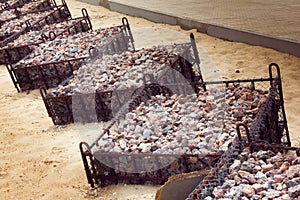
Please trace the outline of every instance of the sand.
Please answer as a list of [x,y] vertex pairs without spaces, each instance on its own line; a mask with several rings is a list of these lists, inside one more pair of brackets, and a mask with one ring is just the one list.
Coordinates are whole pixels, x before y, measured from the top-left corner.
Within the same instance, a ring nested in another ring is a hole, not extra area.
[[[103,189],[99,188],[95,191],[89,189],[81,159],[78,146],[80,139],[76,126],[72,125],[55,127],[48,116],[38,90],[27,93],[17,93],[13,85],[5,66],[0,66],[0,151],[1,155],[0,170],[0,199],[93,199],[96,195],[96,199],[153,199],[158,186],[116,185],[109,186]],[[299,130],[300,124],[299,116],[300,110],[300,73],[298,73],[300,66],[300,58],[299,58],[270,49],[238,43],[225,41],[198,33],[194,30],[185,31],[176,26],[157,24],[138,18],[128,17],[136,42],[136,48],[151,46],[155,44],[188,41],[188,36],[191,32],[195,33],[202,63],[201,67],[210,73],[203,74],[206,80],[214,78],[219,79],[259,78],[268,76],[268,66],[272,61],[277,63],[281,66],[285,104],[291,140],[294,146],[300,146]],[[82,7],[87,8],[92,20],[95,29],[99,27],[106,27],[120,24],[122,15],[98,6],[90,5],[73,0],[66,0],[73,16],[80,16]],[[236,73],[237,69],[241,73]]]

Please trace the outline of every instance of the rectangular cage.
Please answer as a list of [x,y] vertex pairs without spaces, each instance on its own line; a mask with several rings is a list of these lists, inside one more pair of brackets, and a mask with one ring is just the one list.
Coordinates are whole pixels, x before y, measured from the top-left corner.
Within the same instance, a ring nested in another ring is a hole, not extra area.
[[[61,94],[57,92],[60,88],[67,87],[72,84],[72,78],[75,79],[72,77],[63,83],[58,87],[54,89],[51,93],[47,93],[46,89],[41,89],[41,91],[45,106],[48,112],[49,116],[52,120],[55,125],[61,125],[71,123],[75,122],[74,121],[72,109],[72,98],[73,96],[71,87],[66,90],[72,93],[63,93]],[[194,43],[192,41],[191,43],[181,44],[175,45],[175,47],[180,46],[181,50],[180,54],[170,60],[170,68],[173,69],[181,74],[191,83],[196,83],[194,82],[202,83],[202,78],[197,71],[195,67],[199,66],[199,58],[197,57],[198,53]],[[97,89],[93,94],[85,93],[76,95],[78,101],[87,102],[82,104],[88,107],[88,103],[87,98],[92,95],[93,96],[88,98],[94,98],[95,104],[95,108],[97,115],[97,121],[109,121],[112,117],[112,110],[111,103],[114,90],[111,88],[106,89]],[[119,103],[114,105],[114,109],[118,109],[122,104],[122,98],[118,96],[118,93],[122,93],[122,89],[117,92],[115,91],[114,101]],[[194,91],[198,91],[200,87],[204,87],[200,84],[193,86]],[[88,122],[90,118],[93,118],[93,116],[85,116],[85,121]],[[132,61],[121,58],[122,62],[130,62]],[[133,93],[136,88],[133,87],[129,93]],[[129,53],[133,54],[139,51],[133,51]]]
[[[258,114],[253,122],[249,127],[241,123],[237,124],[237,132],[238,134],[228,149],[218,161],[208,175],[195,189],[189,196],[188,200],[196,199],[215,198],[221,198],[221,193],[225,194],[227,190],[222,190],[222,186],[232,172],[233,167],[235,162],[243,162],[240,155],[244,155],[243,150],[247,149],[251,152],[258,152],[261,150],[273,152],[277,153],[280,152],[284,155],[289,155],[290,152],[295,152],[298,157],[300,156],[300,148],[290,147],[291,145],[284,107],[282,86],[281,84],[279,67],[275,64],[270,64],[270,74],[271,82],[268,97],[260,108]],[[272,78],[272,66],[276,67],[279,78]],[[240,133],[244,130],[244,134]],[[237,198],[241,198],[241,196]]]
[[1,11],[10,9],[14,9],[22,7],[23,5],[30,2],[32,0],[2,0]]
[[72,19],[67,19],[64,21],[56,23],[48,24],[42,27],[38,24],[28,25],[29,30],[13,35],[7,39],[2,43],[4,46],[0,48],[0,64],[13,64],[19,61],[30,53],[31,53],[34,47],[49,40],[54,40],[57,36],[64,35],[69,35],[87,31],[92,29],[89,17],[85,9],[83,9],[83,17],[80,17]]
[[1,28],[0,26],[1,31],[0,40],[1,41],[0,45],[3,46],[7,44],[7,41],[10,41],[18,36],[23,33],[30,30],[30,25],[35,23],[35,27],[39,25],[41,27],[47,24],[55,23],[66,20],[71,18],[71,15],[69,10],[66,4],[62,4],[62,5],[52,7],[43,9],[43,10],[34,11],[22,14],[18,14],[14,17],[11,19],[6,20],[1,23]]
[[[251,193],[241,192],[231,192],[231,198],[254,197],[261,198],[265,196],[271,198],[280,197],[284,195],[289,198],[293,199],[299,196],[299,189],[293,187],[298,185],[299,183],[293,181],[296,176],[295,172],[299,171],[299,166],[300,148],[296,147],[291,147],[284,144],[272,144],[267,141],[255,141],[247,142],[247,140],[236,140],[231,146],[229,150],[221,157],[214,167],[201,183],[198,185],[186,199],[186,200],[209,199],[215,199],[228,198],[230,191],[233,191],[237,189],[250,188]],[[285,176],[282,170],[280,170],[284,164],[290,166],[290,170],[287,170],[288,176],[284,177]],[[240,187],[236,182],[240,182],[242,180],[243,174],[247,174],[250,180],[251,181],[244,181]],[[256,162],[263,161],[264,164],[253,166],[253,160]],[[259,176],[268,178],[263,185]],[[287,187],[283,188],[278,185],[287,184]],[[231,182],[231,188],[225,185]],[[282,180],[278,180],[278,177],[283,177]],[[272,193],[267,193],[268,189]],[[262,189],[265,193],[261,193]],[[262,185],[261,189],[258,188]],[[274,197],[273,194],[277,194]]]
[[[49,43],[56,45],[56,44],[61,45],[60,43],[57,43],[57,38],[66,41],[64,45],[73,46],[77,43],[68,42],[68,38],[74,38],[79,34],[81,34],[83,38],[89,38],[89,42],[81,43],[82,47],[69,48],[70,51],[82,52],[80,56],[62,57],[58,55],[53,55],[41,63],[34,63],[31,57],[35,52],[35,50],[19,62],[12,65],[6,65],[15,86],[18,91],[26,91],[36,89],[43,87],[48,89],[55,87],[73,75],[73,72],[81,66],[83,62],[90,58],[92,50],[84,46],[92,45],[106,49],[111,53],[115,53],[125,51],[130,47],[130,41],[133,45],[133,39],[127,19],[123,17],[123,25],[107,28],[87,31],[83,33],[79,33],[75,35],[71,35],[65,36],[61,35],[45,43],[40,44],[35,48],[38,50],[45,48],[49,49],[46,51],[51,51],[51,47],[46,47]],[[78,31],[76,25],[72,31],[72,28],[66,31],[70,32]],[[112,30],[116,31],[110,34],[104,35]],[[94,40],[94,39],[97,35],[98,40]],[[31,62],[26,63],[26,59]],[[35,59],[39,59],[37,56]]]
[[[19,14],[24,14],[30,12],[39,11],[37,10],[42,10],[50,8],[57,6],[55,0],[41,0],[43,1],[37,0],[26,0],[10,1],[6,1],[4,0],[4,2],[1,2],[0,6],[0,10],[3,12],[9,10],[13,10],[17,12],[19,12]],[[2,20],[0,20],[0,21],[4,21]],[[63,3],[65,3],[64,1]]]
[[[154,171],[139,173],[133,173],[123,172],[111,166],[126,165],[135,166],[141,165],[144,157],[145,166],[148,156],[160,163],[170,155],[166,154],[140,154],[121,152],[112,152],[108,153],[102,152],[108,145],[101,140],[106,135],[112,134],[115,121],[114,121],[98,135],[94,141],[90,143],[84,142],[80,143],[80,149],[88,181],[93,188],[97,184],[104,185],[121,182],[139,184],[147,183],[160,184],[166,181],[172,175],[194,171],[200,171],[206,169],[211,169],[211,173],[205,179],[202,184],[209,188],[204,190],[212,192],[211,186],[215,186],[221,183],[221,179],[216,177],[219,171],[222,176],[226,175],[226,170],[238,155],[241,148],[239,139],[246,138],[250,141],[262,141],[273,144],[288,147],[290,146],[290,142],[284,107],[279,68],[277,64],[272,63],[269,67],[270,71],[270,77],[259,79],[235,80],[220,82],[205,82],[201,85],[204,89],[213,85],[223,85],[227,88],[234,87],[241,87],[246,86],[253,91],[260,90],[265,91],[266,97],[261,98],[261,102],[253,116],[255,118],[243,127],[251,127],[249,132],[242,135],[240,129],[236,130],[232,138],[224,143],[228,148],[203,155],[199,154],[171,154],[177,158],[166,166]],[[131,101],[133,104],[132,110],[142,102],[141,96],[135,96]],[[236,124],[241,128],[242,120],[236,115]],[[201,184],[193,193],[199,192],[204,187]],[[273,69],[277,69],[277,76],[273,77]],[[194,199],[195,195],[191,194],[190,199]],[[145,98],[150,98],[151,93]],[[243,110],[244,114],[249,111]],[[124,136],[119,137],[124,139]]]

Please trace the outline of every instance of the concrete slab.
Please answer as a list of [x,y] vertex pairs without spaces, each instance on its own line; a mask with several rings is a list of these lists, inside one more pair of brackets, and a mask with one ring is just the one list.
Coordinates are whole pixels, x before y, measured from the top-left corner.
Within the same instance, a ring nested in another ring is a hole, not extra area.
[[111,9],[109,8],[109,4],[108,0],[78,0],[78,1],[91,4],[94,5],[102,6],[108,9]]
[[297,0],[288,0],[284,1],[278,0],[267,0],[263,1],[251,0],[240,1],[240,0],[213,1],[205,0],[183,0],[179,1],[169,0],[162,1],[158,0],[144,1],[146,0],[109,0],[108,2],[111,10],[138,17],[142,17],[154,22],[171,24],[172,25],[178,25],[185,29],[196,29],[200,32],[223,39],[271,48],[300,57],[300,14],[299,16],[300,2]]
[[221,2],[216,0],[153,0],[149,1],[143,0],[78,0],[96,5],[100,5],[115,11],[129,15],[144,18],[154,22],[181,26],[184,29],[196,29],[200,32],[219,38],[232,41],[246,43],[252,45],[257,45],[273,49],[300,57],[300,0],[266,0],[262,1],[258,0],[225,0]]

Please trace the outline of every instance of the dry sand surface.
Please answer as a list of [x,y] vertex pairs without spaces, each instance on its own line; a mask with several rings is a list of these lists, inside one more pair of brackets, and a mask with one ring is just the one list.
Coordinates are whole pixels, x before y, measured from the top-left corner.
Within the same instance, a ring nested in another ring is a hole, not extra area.
[[[158,186],[126,186],[122,184],[115,186],[110,186],[96,191],[90,190],[85,175],[78,146],[80,140],[78,132],[74,125],[59,127],[54,126],[51,120],[47,115],[44,105],[38,91],[28,93],[17,93],[4,66],[0,66],[0,151],[1,155],[0,170],[0,199],[75,199],[92,198],[97,195],[96,199],[153,199]],[[278,63],[281,67],[286,110],[292,142],[294,146],[300,146],[299,130],[300,124],[299,116],[300,110],[300,58],[269,49],[216,39],[203,34],[197,33],[193,30],[189,31],[182,31],[179,27],[153,23],[139,18],[128,17],[136,42],[136,47],[149,46],[153,44],[178,42],[184,39],[187,41],[190,32],[195,32],[202,62],[201,66],[203,70],[214,69],[208,74],[204,74],[204,78],[220,78],[227,79],[267,77],[268,70],[267,66],[272,62]],[[80,16],[82,7],[87,8],[95,29],[99,27],[106,27],[120,24],[122,15],[97,6],[90,5],[73,0],[66,0],[73,16]],[[238,69],[241,73],[234,73]]]

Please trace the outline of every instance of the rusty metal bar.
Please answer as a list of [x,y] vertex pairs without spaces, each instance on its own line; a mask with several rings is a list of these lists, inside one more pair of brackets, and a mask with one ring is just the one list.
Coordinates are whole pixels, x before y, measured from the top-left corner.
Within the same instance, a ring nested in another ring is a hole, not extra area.
[[[199,75],[200,82],[203,84],[202,86],[205,92],[206,90],[206,86],[204,81],[203,78],[200,66],[200,61],[199,54],[195,38],[193,33],[190,34],[190,39],[193,51],[194,52],[195,62],[196,63]],[[196,81],[194,76],[192,82],[196,82]]]
[[94,30],[92,28],[92,24],[90,20],[90,18],[86,9],[84,8],[80,11],[82,11],[82,14],[83,16],[86,20],[89,26],[89,29],[92,30]]
[[[81,142],[79,146],[80,146],[80,150],[84,166],[84,167],[88,181],[88,182],[93,189],[96,183],[97,185],[97,179],[96,181],[93,177],[92,174],[95,174],[95,170],[96,171],[94,167],[92,167],[92,171],[90,168],[88,162],[88,158],[89,158],[91,162],[92,156],[89,150],[89,147],[87,143],[83,142]],[[86,150],[83,149],[85,148]],[[95,181],[94,183],[94,179]]]
[[20,89],[18,85],[17,79],[14,72],[13,73],[13,69],[11,65],[6,65],[6,67],[9,73],[14,85],[18,92],[20,92]]
[[[269,71],[270,79],[274,80],[273,79],[272,67],[273,68],[275,67],[277,73],[278,85],[278,93],[280,100],[281,111],[283,116],[283,121],[278,122],[281,123],[282,123],[285,130],[286,131],[287,143],[288,146],[291,146],[291,143],[289,135],[289,131],[287,123],[286,113],[285,110],[284,101],[282,85],[281,78],[281,74],[279,65],[275,63],[271,63],[269,66]],[[279,127],[279,124],[278,125]]]
[[128,20],[126,17],[123,17],[122,20],[123,26],[126,26],[126,30],[125,28],[127,35],[128,36],[129,36],[133,50],[135,50],[134,41],[134,40],[131,30]]

